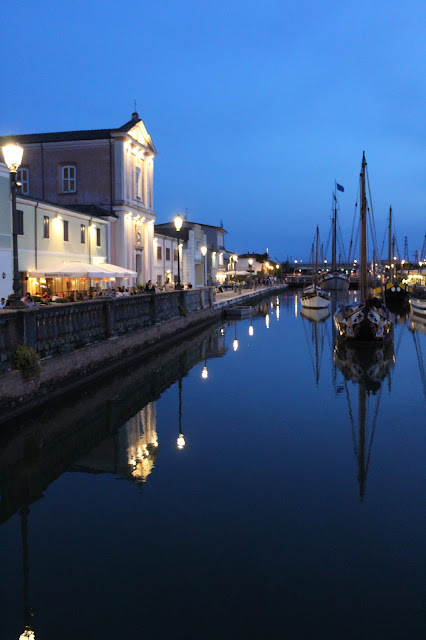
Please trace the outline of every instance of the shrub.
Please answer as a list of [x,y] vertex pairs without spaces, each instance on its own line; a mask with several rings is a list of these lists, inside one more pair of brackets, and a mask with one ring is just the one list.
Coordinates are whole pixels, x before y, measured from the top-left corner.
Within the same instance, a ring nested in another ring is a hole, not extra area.
[[40,364],[39,357],[33,349],[24,345],[19,345],[16,350],[13,359],[13,367],[21,372],[22,379],[27,381],[34,377],[40,373]]

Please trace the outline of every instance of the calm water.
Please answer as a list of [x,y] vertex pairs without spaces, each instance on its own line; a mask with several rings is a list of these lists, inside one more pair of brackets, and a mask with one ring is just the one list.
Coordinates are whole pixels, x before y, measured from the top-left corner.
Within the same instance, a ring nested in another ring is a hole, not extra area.
[[[284,295],[267,300],[255,318],[219,325],[143,365],[139,364],[59,401],[33,418],[26,417],[3,429],[0,444],[0,554],[1,560],[0,639],[15,640],[23,630],[29,606],[35,611],[31,621],[37,640],[194,639],[383,639],[424,637],[424,578],[426,394],[424,372],[426,361],[426,324],[414,326],[409,317],[397,325],[393,350],[363,354],[341,351],[334,353],[331,315],[319,323],[302,316],[296,296]],[[178,436],[184,437],[184,449],[177,449]]]

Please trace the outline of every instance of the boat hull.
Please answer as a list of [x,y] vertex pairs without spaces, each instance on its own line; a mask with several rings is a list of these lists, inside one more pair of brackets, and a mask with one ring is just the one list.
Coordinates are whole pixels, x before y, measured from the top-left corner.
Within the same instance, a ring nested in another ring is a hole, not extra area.
[[425,315],[426,317],[426,298],[418,298],[412,297],[410,298],[410,302],[413,312],[414,313],[420,315]]
[[312,285],[303,291],[300,299],[303,307],[309,309],[323,309],[328,308],[330,301],[330,294],[321,290],[319,287]]
[[324,276],[321,282],[321,286],[323,290],[330,291],[349,291],[350,278],[344,274],[338,273],[332,273]]
[[338,334],[339,339],[357,342],[376,342],[390,340],[393,338],[393,333],[395,318],[393,314],[383,305],[376,299],[368,300],[364,303],[355,303],[346,305],[337,310],[334,316],[334,321]]

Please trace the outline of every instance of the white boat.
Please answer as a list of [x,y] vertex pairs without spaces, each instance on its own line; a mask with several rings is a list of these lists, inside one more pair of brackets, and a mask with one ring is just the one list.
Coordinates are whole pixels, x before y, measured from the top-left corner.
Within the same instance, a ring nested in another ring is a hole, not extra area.
[[410,298],[410,302],[413,313],[417,315],[426,316],[426,288],[424,287],[421,288],[417,287],[411,294]]
[[328,308],[330,301],[330,293],[322,289],[317,284],[318,262],[319,229],[317,225],[316,234],[316,251],[315,270],[313,276],[313,280],[312,284],[305,288],[302,293],[300,298],[302,306],[309,309],[321,309]]
[[378,298],[368,296],[367,235],[367,209],[366,186],[366,168],[367,164],[363,153],[360,181],[360,268],[359,273],[360,277],[359,302],[345,305],[339,308],[333,317],[338,333],[338,338],[351,341],[374,342],[393,339],[393,333],[395,317]]
[[[332,258],[331,271],[323,275],[320,283],[323,290],[330,291],[348,291],[350,282],[350,276],[344,272],[338,270],[336,260],[337,236],[337,208],[336,185],[335,183],[335,188],[333,196],[333,204],[332,231]],[[344,189],[339,184],[339,189],[342,190]]]

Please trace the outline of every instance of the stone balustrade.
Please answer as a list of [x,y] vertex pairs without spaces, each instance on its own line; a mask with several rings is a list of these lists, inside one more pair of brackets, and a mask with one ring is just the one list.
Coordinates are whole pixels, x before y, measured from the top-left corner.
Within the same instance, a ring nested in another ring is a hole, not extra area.
[[147,293],[115,298],[97,298],[89,301],[74,303],[57,303],[20,310],[6,309],[0,312],[0,374],[12,368],[13,355],[18,344],[24,344],[34,349],[41,359],[65,354],[90,344],[106,340],[110,338],[143,330],[146,327],[180,316],[184,316],[213,306],[215,298],[214,288],[204,288],[151,294]]

